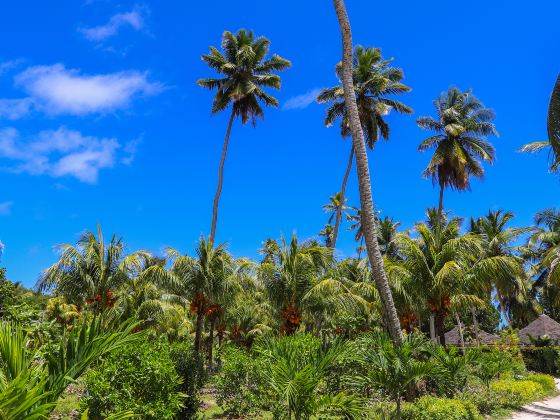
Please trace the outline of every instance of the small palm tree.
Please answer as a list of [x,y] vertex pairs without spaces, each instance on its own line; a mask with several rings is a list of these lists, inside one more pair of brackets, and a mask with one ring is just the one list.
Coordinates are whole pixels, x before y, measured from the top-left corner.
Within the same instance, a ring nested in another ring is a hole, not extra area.
[[422,129],[432,131],[436,134],[423,141],[418,148],[419,152],[432,148],[436,149],[427,167],[423,173],[424,177],[431,178],[434,184],[439,184],[440,190],[439,195],[438,220],[442,218],[444,189],[449,188],[462,191],[470,189],[470,176],[482,179],[484,175],[484,169],[480,160],[492,164],[495,158],[495,149],[484,137],[498,134],[493,123],[494,115],[493,111],[485,107],[470,91],[463,92],[453,87],[446,92],[442,92],[434,104],[438,118],[426,117],[417,118],[417,125]]
[[550,147],[550,159],[551,163],[549,168],[550,172],[557,173],[560,171],[560,74],[559,74],[552,92],[549,106],[547,126],[548,136],[548,141],[540,141],[527,144],[521,147],[520,151],[525,152],[537,152],[546,148]]
[[319,232],[319,236],[321,236],[325,238],[325,246],[331,248],[332,248],[333,236],[333,231],[334,229],[332,225],[328,224]]
[[[356,99],[359,115],[367,146],[372,150],[380,136],[385,140],[389,140],[389,126],[384,118],[393,110],[400,113],[411,114],[413,110],[401,102],[390,98],[390,96],[406,93],[412,90],[401,82],[404,77],[403,70],[389,66],[393,59],[384,60],[381,54],[381,50],[377,48],[366,48],[356,45],[353,57],[353,80]],[[338,63],[336,67],[336,75],[341,82],[340,85],[322,90],[317,99],[321,103],[330,103],[325,120],[325,126],[330,127],[340,118],[341,135],[345,138],[350,136],[351,132],[344,97],[344,90],[342,84],[342,63]],[[333,246],[336,245],[344,205],[346,186],[353,163],[354,147],[351,147],[350,154],[341,190],[336,196],[340,196],[335,214]]]
[[435,368],[432,362],[422,356],[429,348],[429,343],[422,335],[412,334],[405,336],[401,344],[397,345],[391,342],[385,334],[379,333],[369,333],[356,341],[356,349],[352,356],[362,363],[364,373],[354,379],[358,383],[355,385],[373,387],[384,391],[396,402],[396,418],[400,419],[401,400],[411,386],[415,386],[418,382],[434,373]]
[[214,200],[213,207],[212,225],[209,240],[210,245],[214,243],[218,214],[218,207],[223,181],[223,173],[229,139],[234,119],[239,117],[244,125],[250,120],[255,126],[257,118],[264,118],[262,105],[278,107],[278,100],[264,91],[263,88],[269,88],[280,89],[281,79],[275,72],[286,70],[291,66],[290,62],[277,55],[267,58],[270,42],[267,38],[254,36],[253,32],[242,29],[235,34],[225,30],[222,37],[222,53],[215,47],[210,47],[210,53],[202,56],[202,60],[211,68],[224,77],[201,79],[197,82],[201,87],[212,90],[217,90],[213,103],[212,110],[213,114],[223,111],[231,105],[231,113],[224,142],[218,175],[218,185]]
[[113,306],[118,297],[117,292],[142,270],[143,261],[151,255],[147,252],[141,250],[125,256],[125,246],[122,238],[117,238],[115,234],[107,245],[100,227],[98,226],[97,238],[93,232],[87,232],[82,235],[76,246],[65,244],[60,246],[61,254],[60,258],[57,262],[42,273],[37,285],[38,289],[42,291],[56,291],[56,293],[65,297],[67,302],[81,307],[88,306],[96,313],[100,313]]
[[294,336],[272,339],[258,345],[256,350],[266,361],[265,368],[261,373],[264,380],[266,389],[271,395],[282,418],[300,420],[315,418],[322,415],[349,416],[358,418],[365,414],[363,402],[360,398],[340,393],[333,395],[319,392],[329,369],[345,356],[346,349],[342,342],[337,341],[326,350],[317,344],[311,346],[305,341],[314,341],[311,336]]

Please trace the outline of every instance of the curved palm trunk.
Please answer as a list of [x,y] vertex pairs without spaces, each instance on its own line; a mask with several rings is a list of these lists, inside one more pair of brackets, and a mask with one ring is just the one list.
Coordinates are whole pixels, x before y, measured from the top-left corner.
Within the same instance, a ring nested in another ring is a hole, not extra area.
[[347,183],[352,166],[353,162],[354,154],[354,146],[351,147],[350,155],[345,175],[343,181],[341,189],[339,206],[337,208],[335,224],[333,233],[332,244],[333,250],[336,246],[339,229],[340,224],[342,216],[342,207],[344,206],[345,198],[345,192]]
[[362,223],[368,255],[377,289],[379,290],[391,338],[396,345],[402,343],[402,334],[398,317],[385,271],[377,239],[369,170],[367,152],[358,112],[354,90],[352,72],[352,37],[350,24],[345,5],[343,0],[333,0],[342,33],[343,53],[343,75],[342,79],[345,99],[356,157],[357,169],[359,181],[360,200],[362,215]]
[[474,307],[471,307],[471,314],[472,316],[475,333],[475,337],[477,344],[477,346],[480,346],[480,341],[479,326],[476,314]]
[[464,354],[465,350],[465,345],[463,331],[461,322],[458,313],[455,313],[455,317],[457,324],[460,340],[461,350]]
[[509,328],[511,328],[512,324],[510,319],[505,308],[503,296],[499,290],[496,290],[497,294],[497,297],[499,304],[501,312]]
[[441,232],[442,228],[442,226],[443,206],[444,186],[440,182],[439,201],[437,217],[437,222],[436,231],[437,233]]
[[226,134],[224,141],[218,175],[218,184],[214,199],[213,206],[212,222],[211,231],[209,238],[209,242],[210,246],[213,246],[215,235],[218,216],[218,209],[219,201],[222,189],[223,181],[223,175],[224,165],[227,153],[227,149],[230,135],[235,114],[233,110],[232,110]]

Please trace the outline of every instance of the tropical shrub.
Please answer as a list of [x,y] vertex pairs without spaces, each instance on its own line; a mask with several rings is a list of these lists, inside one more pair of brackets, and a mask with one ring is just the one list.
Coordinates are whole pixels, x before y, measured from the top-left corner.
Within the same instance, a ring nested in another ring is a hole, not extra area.
[[183,418],[192,418],[196,413],[200,405],[199,392],[208,377],[206,373],[201,355],[195,352],[190,341],[174,342],[170,346],[170,357],[174,365],[175,369],[181,380],[180,390],[184,395],[183,406],[180,417]]
[[218,403],[228,415],[242,416],[254,413],[259,405],[259,399],[257,394],[258,380],[257,376],[260,370],[257,366],[258,362],[249,352],[241,348],[232,346],[227,346],[221,350],[220,356],[222,361],[222,366],[220,371],[220,375],[216,378],[217,398]]
[[544,374],[534,374],[526,377],[525,379],[540,384],[546,394],[552,394],[556,392],[556,384],[554,379],[552,376]]
[[124,347],[112,353],[85,377],[86,389],[86,396],[84,404],[89,410],[89,418],[98,419],[103,418],[108,415],[129,410],[145,419],[161,420],[166,419],[172,419],[180,410],[183,397],[180,393],[180,379],[170,358],[168,344],[162,341],[152,342],[146,341],[138,345]]
[[496,392],[494,402],[497,406],[509,408],[517,408],[522,406],[527,403],[537,400],[545,396],[546,394],[541,384],[530,380],[503,379],[493,382],[491,385],[491,389]]
[[306,334],[271,339],[259,343],[255,349],[262,362],[261,369],[263,392],[268,401],[272,402],[271,410],[275,418],[281,418],[292,415],[297,419],[308,419],[315,416],[328,415],[339,415],[361,417],[364,412],[364,405],[361,398],[341,392],[334,394],[320,392],[329,368],[339,360],[347,355],[347,347],[340,341],[335,341],[325,350],[320,344],[320,340]]
[[444,398],[440,398],[427,395],[422,397],[415,402],[405,404],[402,409],[402,420],[478,420],[483,418],[478,411],[474,404],[463,400]]
[[488,388],[492,380],[509,373],[518,373],[524,371],[524,367],[523,362],[509,352],[493,351],[486,352],[474,352],[473,359],[475,362],[475,374],[484,384]]
[[465,388],[469,374],[469,369],[473,360],[474,353],[468,350],[464,355],[460,354],[457,348],[451,347],[448,349],[439,345],[435,345],[431,350],[431,360],[435,366],[435,374],[432,381],[438,393],[447,397],[453,397],[456,393]]
[[560,357],[560,353],[557,347],[536,347],[532,348],[523,349],[522,352],[523,359],[528,370],[541,373],[554,374],[558,373],[558,360]]

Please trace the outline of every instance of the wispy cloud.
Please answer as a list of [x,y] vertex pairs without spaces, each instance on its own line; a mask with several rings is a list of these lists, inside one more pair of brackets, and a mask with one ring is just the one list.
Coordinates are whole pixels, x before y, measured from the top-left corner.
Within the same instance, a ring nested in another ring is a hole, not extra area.
[[119,13],[112,16],[106,24],[90,27],[83,26],[78,28],[79,33],[80,32],[89,40],[98,42],[103,41],[118,34],[120,30],[127,27],[137,31],[142,30],[145,26],[145,20],[144,16],[145,12],[145,7],[137,6],[132,10],[125,13]]
[[19,98],[17,99],[0,99],[0,118],[4,118],[6,119],[13,120],[21,118],[27,115],[31,110],[33,102],[30,98]]
[[90,136],[85,136],[79,132],[62,127],[56,130],[43,131],[30,139],[23,139],[15,128],[7,128],[0,131],[0,158],[9,162],[6,169],[16,172],[22,172],[34,175],[48,175],[55,178],[64,177],[73,177],[83,182],[93,184],[97,182],[100,170],[113,167],[117,159],[117,151],[121,146],[115,138],[102,138]]
[[0,75],[2,75],[7,72],[15,68],[25,61],[21,58],[18,58],[18,59],[6,61],[0,63]]
[[[4,216],[12,214],[11,213],[12,207],[14,203],[13,201],[7,201],[5,202],[0,202],[0,216]],[[3,249],[3,245],[0,241],[0,256]]]
[[283,106],[283,109],[288,110],[298,109],[302,109],[306,108],[311,104],[316,101],[317,96],[318,96],[322,89],[320,88],[316,88],[311,90],[306,93],[293,97],[287,100]]
[[[163,84],[150,82],[147,74],[136,71],[129,71],[106,74],[86,75],[75,69],[66,69],[61,63],[49,66],[37,66],[29,68],[15,77],[16,84],[24,88],[30,96],[27,101],[19,104],[21,112],[27,106],[27,112],[33,105],[34,109],[53,115],[61,114],[78,115],[83,115],[91,113],[104,113],[127,107],[133,97],[159,94],[164,88]],[[14,112],[12,117],[23,113]],[[2,113],[2,107],[0,102],[0,116]]]

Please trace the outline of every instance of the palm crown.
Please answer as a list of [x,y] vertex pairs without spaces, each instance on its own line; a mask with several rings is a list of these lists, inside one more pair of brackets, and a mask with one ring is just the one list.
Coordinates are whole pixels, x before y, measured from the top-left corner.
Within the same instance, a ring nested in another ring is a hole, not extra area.
[[485,174],[480,160],[491,163],[495,160],[495,150],[491,143],[486,140],[484,136],[499,135],[492,121],[494,117],[493,111],[485,107],[470,91],[462,92],[458,89],[453,87],[446,92],[442,92],[440,96],[434,103],[436,110],[437,118],[427,117],[418,118],[417,123],[420,128],[433,131],[437,134],[423,141],[418,148],[420,152],[435,147],[435,151],[427,167],[423,173],[425,177],[430,178],[442,188],[452,187],[452,189],[463,190],[470,188],[470,175],[480,178]]
[[[354,86],[360,119],[368,147],[372,149],[380,134],[384,140],[389,140],[389,126],[383,118],[393,109],[400,113],[412,114],[412,109],[400,102],[386,96],[406,93],[412,89],[400,82],[404,78],[403,70],[389,66],[392,60],[384,60],[381,54],[381,50],[377,48],[365,48],[357,45],[354,52],[353,61],[353,72]],[[324,89],[317,98],[319,103],[332,103],[328,109],[325,121],[326,126],[332,126],[337,119],[342,118],[341,127],[342,136],[346,137],[350,135],[350,128],[344,100],[344,93],[342,85]],[[342,63],[339,63],[336,68],[337,77],[342,80]]]
[[291,62],[276,55],[267,58],[270,42],[267,38],[254,36],[253,32],[242,29],[235,34],[225,30],[222,39],[222,53],[216,47],[210,47],[210,53],[202,56],[202,60],[210,67],[224,77],[200,79],[197,83],[202,87],[212,90],[217,90],[212,107],[212,113],[217,113],[225,109],[231,104],[233,105],[233,114],[245,123],[250,120],[254,125],[257,118],[264,115],[261,103],[270,106],[278,107],[278,100],[265,92],[262,88],[270,88],[279,89],[281,84],[281,78],[272,72],[285,70],[291,66]]

